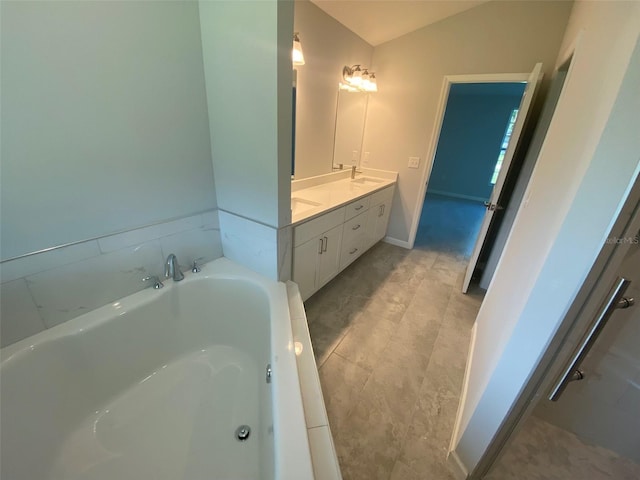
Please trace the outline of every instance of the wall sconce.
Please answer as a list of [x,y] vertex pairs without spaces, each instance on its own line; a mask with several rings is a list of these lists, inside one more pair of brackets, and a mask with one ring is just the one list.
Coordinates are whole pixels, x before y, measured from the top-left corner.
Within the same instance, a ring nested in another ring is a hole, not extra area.
[[294,32],[293,37],[292,61],[294,66],[304,65],[305,62],[300,41],[298,32]]
[[378,92],[376,76],[374,72],[369,72],[367,68],[363,68],[358,64],[351,67],[347,66],[343,67],[343,77],[344,83],[340,82],[340,88],[347,91],[374,92]]

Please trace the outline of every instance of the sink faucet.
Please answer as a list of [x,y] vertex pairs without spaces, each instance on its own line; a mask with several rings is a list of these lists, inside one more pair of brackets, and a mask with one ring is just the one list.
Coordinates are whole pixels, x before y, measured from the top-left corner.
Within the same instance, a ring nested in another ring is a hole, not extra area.
[[165,277],[172,277],[175,282],[180,281],[184,279],[184,276],[180,269],[176,256],[174,254],[170,254],[167,258],[165,265]]
[[355,178],[356,170],[356,165],[353,165],[351,171],[351,179],[354,179]]

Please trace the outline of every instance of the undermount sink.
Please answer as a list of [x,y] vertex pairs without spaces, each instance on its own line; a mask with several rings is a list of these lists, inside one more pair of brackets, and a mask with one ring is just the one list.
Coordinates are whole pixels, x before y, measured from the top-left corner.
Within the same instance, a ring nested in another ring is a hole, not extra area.
[[292,215],[296,216],[321,205],[320,203],[308,200],[303,198],[297,197],[292,197],[291,201],[291,205]]
[[385,180],[369,177],[358,177],[360,178],[353,179],[352,182],[353,183],[357,185],[368,186],[373,186],[381,183]]

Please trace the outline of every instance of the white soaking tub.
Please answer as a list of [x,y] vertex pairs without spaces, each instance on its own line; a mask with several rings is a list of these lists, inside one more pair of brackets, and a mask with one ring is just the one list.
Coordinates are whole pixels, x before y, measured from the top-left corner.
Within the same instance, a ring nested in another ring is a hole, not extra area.
[[[0,372],[0,479],[5,480],[290,480],[314,479],[297,371],[285,284],[268,280],[225,259],[218,259],[178,283],[168,279],[161,290],[147,289],[2,349]],[[245,424],[251,428],[247,440],[239,441],[236,430]],[[267,383],[267,365],[273,372]]]

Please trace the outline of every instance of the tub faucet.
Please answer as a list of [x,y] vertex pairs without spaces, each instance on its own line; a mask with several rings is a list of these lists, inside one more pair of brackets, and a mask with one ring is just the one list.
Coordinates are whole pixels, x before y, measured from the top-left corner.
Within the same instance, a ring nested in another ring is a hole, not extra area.
[[167,258],[165,265],[165,277],[172,277],[175,282],[180,281],[184,279],[184,276],[180,269],[176,256],[174,254],[170,254]]

